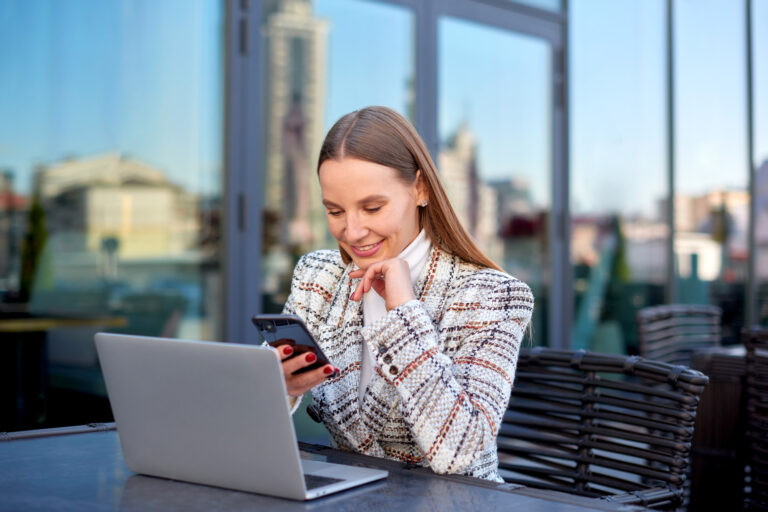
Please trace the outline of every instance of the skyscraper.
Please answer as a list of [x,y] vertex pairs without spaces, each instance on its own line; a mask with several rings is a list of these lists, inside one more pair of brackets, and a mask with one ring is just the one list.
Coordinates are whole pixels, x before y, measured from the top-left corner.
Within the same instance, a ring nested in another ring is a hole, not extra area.
[[328,23],[314,16],[310,0],[273,0],[265,5],[265,25],[264,30],[266,57],[265,107],[266,111],[266,176],[264,205],[274,224],[265,228],[270,229],[279,245],[296,253],[303,252],[321,243],[326,236],[325,218],[318,181],[315,175],[315,162],[324,134],[323,115],[324,109]]
[[472,236],[480,248],[495,262],[503,262],[503,248],[498,237],[499,225],[496,191],[481,179],[477,157],[475,136],[464,122],[440,151],[438,157],[438,167],[444,186],[455,211],[463,225]]

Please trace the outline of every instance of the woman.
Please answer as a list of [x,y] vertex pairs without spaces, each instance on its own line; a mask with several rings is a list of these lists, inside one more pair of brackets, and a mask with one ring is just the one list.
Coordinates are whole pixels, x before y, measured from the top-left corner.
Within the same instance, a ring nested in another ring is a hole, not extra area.
[[460,224],[439,181],[436,168],[417,132],[404,117],[386,107],[369,107],[343,116],[330,130],[319,153],[318,172],[329,229],[338,242],[339,251],[320,250],[303,256],[294,270],[291,293],[283,311],[302,317],[333,365],[294,375],[295,371],[316,361],[312,354],[293,357],[290,346],[280,347],[287,390],[293,398],[311,390],[314,410],[330,432],[333,444],[342,449],[421,464],[439,473],[458,473],[500,482],[495,438],[509,399],[519,346],[532,312],[533,299],[528,286],[506,274],[481,253]]

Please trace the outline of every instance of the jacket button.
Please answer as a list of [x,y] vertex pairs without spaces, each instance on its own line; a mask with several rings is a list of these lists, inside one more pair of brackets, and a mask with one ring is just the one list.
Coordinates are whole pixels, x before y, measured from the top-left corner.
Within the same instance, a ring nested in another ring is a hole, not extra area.
[[390,366],[389,371],[390,374],[395,375],[397,374],[399,370],[398,369],[397,367],[393,365],[394,366]]
[[392,357],[390,354],[386,354],[383,358],[383,362],[386,364],[390,364],[392,361]]

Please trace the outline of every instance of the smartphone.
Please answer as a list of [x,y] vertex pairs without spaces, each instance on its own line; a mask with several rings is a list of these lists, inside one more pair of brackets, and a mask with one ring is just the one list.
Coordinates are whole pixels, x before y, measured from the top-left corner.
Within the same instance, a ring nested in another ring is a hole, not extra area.
[[319,368],[327,364],[332,364],[322,351],[303,321],[298,316],[282,314],[261,314],[253,316],[252,321],[262,337],[269,345],[276,348],[283,345],[292,345],[294,353],[290,358],[297,357],[309,352],[314,353],[317,358],[316,362],[306,367],[297,370],[294,374],[302,373]]

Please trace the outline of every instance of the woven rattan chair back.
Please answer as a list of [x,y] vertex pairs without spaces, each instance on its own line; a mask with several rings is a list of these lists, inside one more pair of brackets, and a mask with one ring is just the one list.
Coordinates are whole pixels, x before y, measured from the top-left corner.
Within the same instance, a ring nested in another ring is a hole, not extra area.
[[639,355],[652,360],[690,366],[692,353],[699,349],[721,345],[721,310],[718,306],[678,304],[673,304],[643,308],[636,314],[639,344]]
[[745,487],[745,510],[768,510],[768,329],[762,326],[743,330],[742,336],[747,352],[747,375],[746,379],[747,413],[747,448],[748,480]]
[[708,379],[698,371],[638,357],[535,348],[521,350],[511,399],[498,436],[499,467],[503,478],[508,482],[594,497],[604,497],[612,501],[664,509],[676,508],[681,502],[698,401]]

